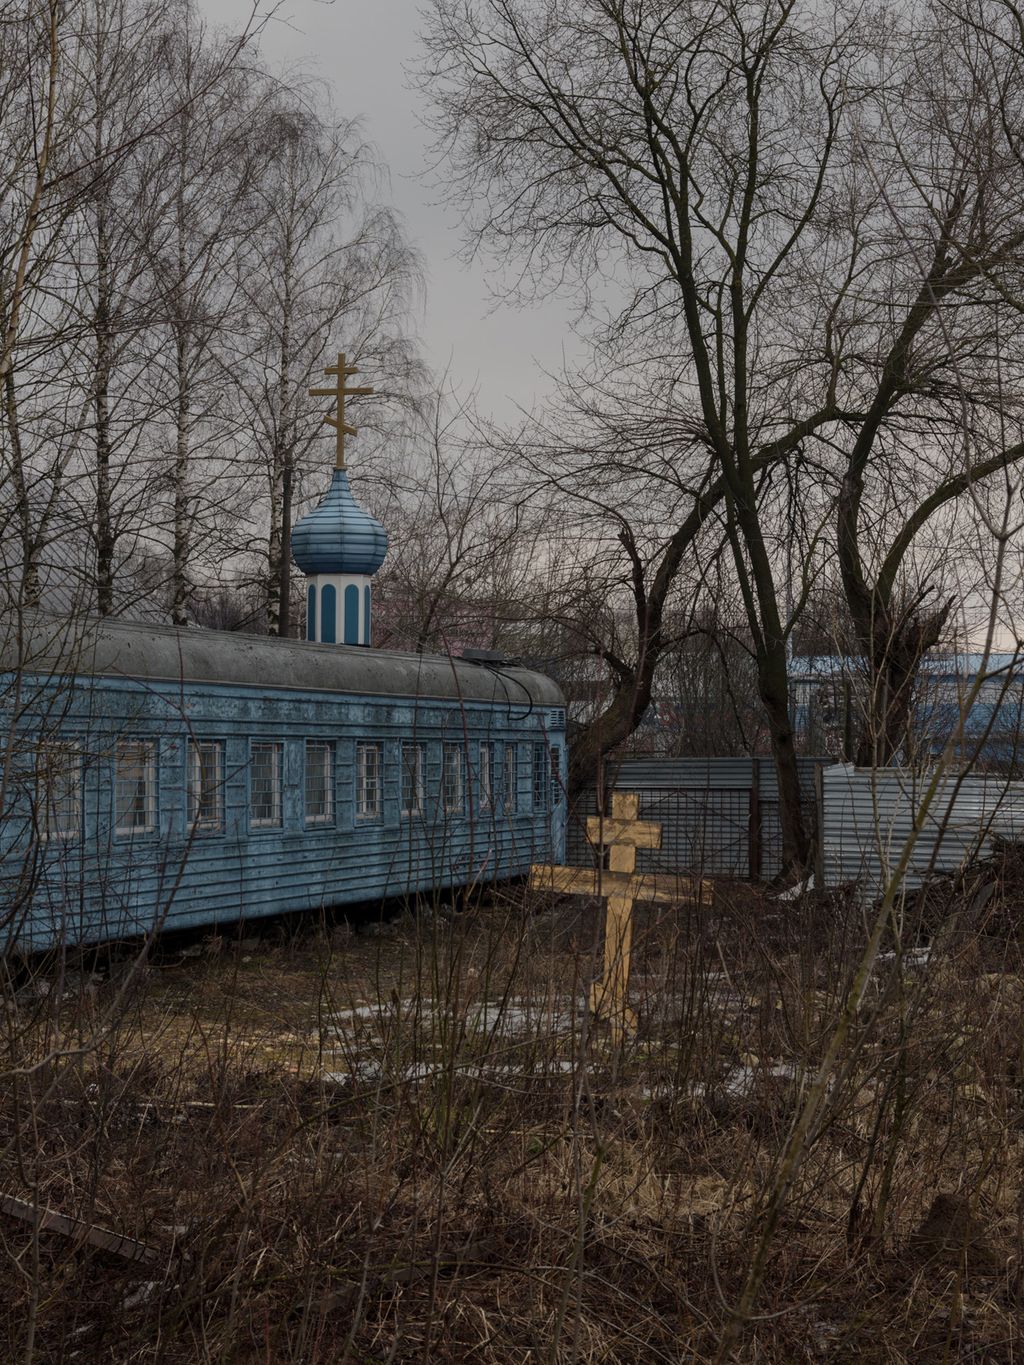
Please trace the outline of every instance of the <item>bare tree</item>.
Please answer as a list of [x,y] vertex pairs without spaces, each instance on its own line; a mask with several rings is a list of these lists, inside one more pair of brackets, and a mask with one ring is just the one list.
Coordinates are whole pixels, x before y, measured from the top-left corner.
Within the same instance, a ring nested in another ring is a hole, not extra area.
[[495,461],[475,411],[474,396],[460,397],[444,379],[424,409],[423,418],[410,432],[412,449],[404,467],[393,468],[388,500],[378,506],[389,529],[392,548],[381,575],[379,620],[386,643],[419,651],[457,649],[466,645],[491,649],[520,648],[522,623],[534,607],[533,584],[545,517],[507,487],[507,468]]
[[0,304],[4,333],[3,349],[5,475],[11,479],[20,545],[19,579],[29,600],[39,600],[40,560],[52,544],[82,578],[91,578],[100,611],[111,610],[118,571],[145,531],[146,423],[153,414],[153,394],[145,379],[146,348],[153,343],[150,287],[140,243],[139,207],[154,197],[141,172],[146,152],[187,104],[203,97],[241,58],[257,28],[253,25],[220,45],[201,82],[183,96],[156,78],[168,28],[186,22],[187,4],[153,14],[144,4],[93,0],[49,11],[32,7],[3,25],[4,75],[12,74],[0,97],[0,129],[7,189],[0,255]]
[[6,209],[2,261],[4,278],[0,378],[5,377],[13,362],[26,293],[31,281],[37,236],[46,206],[47,179],[57,134],[57,110],[64,55],[61,6],[54,2],[30,8],[22,24],[3,24],[4,61],[0,89],[0,125],[4,130],[3,201]]
[[82,505],[92,510],[87,522],[91,534],[97,610],[102,616],[113,612],[123,530],[138,531],[147,490],[141,459],[146,422],[156,415],[146,372],[151,360],[153,297],[142,240],[145,209],[152,192],[140,176],[141,146],[135,142],[136,130],[157,113],[157,98],[156,63],[162,55],[158,11],[124,0],[90,0],[81,7],[77,67],[81,88],[74,159],[82,171],[66,183],[64,193],[71,199],[74,321],[61,343],[63,365],[84,397],[84,421],[93,457],[82,474],[86,490]]
[[[478,238],[506,248],[523,245],[532,276],[596,273],[608,257],[619,257],[638,277],[619,329],[653,313],[665,347],[678,349],[678,381],[691,397],[697,497],[671,538],[649,586],[637,547],[621,533],[644,630],[644,653],[658,653],[666,599],[683,557],[712,508],[724,503],[728,540],[757,652],[760,688],[778,768],[787,861],[798,862],[807,854],[787,693],[786,632],[760,508],[759,470],[791,454],[819,427],[843,415],[829,379],[806,394],[794,391],[792,358],[766,360],[765,330],[778,320],[780,290],[790,291],[829,175],[845,93],[841,58],[851,34],[823,34],[786,7],[773,18],[766,9],[716,5],[701,14],[596,0],[570,19],[550,4],[454,5],[438,0],[428,37],[439,116],[460,186],[481,211],[473,223]],[[653,672],[649,660],[614,700],[594,749],[634,725],[648,703]]]
[[[36,281],[52,250],[54,231],[46,189],[58,136],[58,99],[66,64],[64,33],[66,19],[60,6],[54,3],[29,8],[21,22],[0,25],[0,305],[0,377],[3,383],[3,479],[11,495],[5,502],[12,507],[20,553],[19,596],[35,602],[39,593],[38,559],[46,528],[33,509],[38,497],[22,440],[15,375],[18,346],[36,289]],[[50,507],[56,492],[50,488]],[[6,518],[2,530],[8,540]]]
[[[645,647],[657,652],[665,599],[697,529],[716,511],[744,606],[779,781],[785,862],[799,865],[807,854],[787,683],[787,640],[793,624],[779,580],[778,507],[803,462],[814,457],[851,491],[890,427],[902,428],[935,376],[908,363],[921,339],[938,340],[943,310],[1019,258],[1024,231],[1004,210],[1022,191],[1015,166],[976,167],[974,140],[925,142],[924,125],[899,127],[893,113],[922,103],[927,64],[898,62],[907,44],[937,51],[942,23],[922,5],[882,32],[854,6],[826,13],[811,5],[718,2],[696,9],[626,0],[590,0],[570,13],[552,0],[434,0],[427,25],[425,83],[435,102],[440,139],[467,209],[470,241],[521,258],[520,289],[570,287],[588,302],[601,276],[614,278],[627,297],[604,341],[621,349],[635,337],[674,388],[676,407],[689,416],[690,438],[675,458],[690,471],[691,509],[663,539],[663,556],[652,579],[626,536],[622,543],[635,582]],[[646,703],[648,663],[616,698],[596,752],[635,721]],[[918,187],[941,186],[936,201]]]
[[156,297],[157,325],[165,343],[158,355],[158,384],[167,404],[166,453],[161,455],[163,482],[170,505],[170,599],[172,620],[182,624],[187,619],[194,575],[204,556],[213,565],[226,542],[217,530],[237,495],[238,482],[215,452],[232,430],[233,419],[215,349],[220,338],[231,327],[240,300],[234,266],[262,208],[255,188],[268,163],[267,149],[251,135],[271,97],[271,87],[256,67],[224,61],[220,43],[190,11],[179,25],[170,26],[162,36],[162,77],[176,112],[149,146],[144,176],[153,198],[144,238]]
[[[700,462],[700,437],[690,410],[680,406],[671,377],[659,382],[645,362],[624,365],[621,357],[609,364],[607,373],[564,382],[562,409],[524,423],[510,441],[519,493],[546,497],[557,509],[548,540],[573,544],[556,597],[545,606],[574,639],[580,652],[601,660],[607,670],[606,704],[575,735],[570,758],[570,789],[575,792],[594,783],[603,755],[627,741],[649,710],[661,668],[684,642],[702,633],[707,603],[735,590],[723,572],[722,553],[728,546],[721,515],[724,487]],[[643,408],[636,407],[637,385],[646,381]]]
[[864,765],[890,763],[905,749],[915,683],[923,655],[941,640],[964,589],[943,595],[933,573],[917,573],[920,537],[964,498],[977,513],[976,493],[989,480],[1005,493],[1013,469],[1024,457],[1018,402],[1010,376],[1020,376],[1022,309],[1013,306],[1024,255],[1019,205],[1024,189],[1024,152],[1018,130],[1024,111],[1024,55],[1021,14],[1014,5],[997,0],[980,7],[940,3],[921,15],[909,55],[910,81],[881,80],[876,124],[856,131],[865,162],[876,168],[880,153],[898,174],[906,197],[898,201],[892,182],[873,172],[879,208],[888,220],[887,235],[907,258],[914,284],[903,289],[900,324],[880,354],[879,381],[843,464],[837,507],[836,543],[847,608],[872,681],[858,759]]

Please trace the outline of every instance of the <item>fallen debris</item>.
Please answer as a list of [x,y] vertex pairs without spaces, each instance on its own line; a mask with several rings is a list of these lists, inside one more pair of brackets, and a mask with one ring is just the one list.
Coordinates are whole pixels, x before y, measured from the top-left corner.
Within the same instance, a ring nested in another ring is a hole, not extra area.
[[162,1263],[166,1258],[163,1252],[138,1240],[114,1233],[100,1227],[37,1205],[12,1195],[0,1195],[0,1211],[34,1225],[40,1232],[55,1232],[81,1243],[86,1243],[130,1261],[150,1265]]

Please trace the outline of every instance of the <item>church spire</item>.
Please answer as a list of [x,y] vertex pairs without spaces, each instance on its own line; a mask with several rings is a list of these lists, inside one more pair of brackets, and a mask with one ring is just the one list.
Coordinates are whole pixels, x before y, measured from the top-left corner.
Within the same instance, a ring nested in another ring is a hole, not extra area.
[[329,490],[319,506],[296,524],[291,534],[291,551],[294,562],[307,575],[307,639],[319,643],[365,645],[371,644],[371,579],[383,562],[389,546],[386,532],[377,520],[358,506],[350,490],[345,460],[345,437],[358,434],[345,420],[345,400],[351,396],[368,396],[374,391],[366,387],[348,388],[347,379],[359,370],[346,364],[345,353],[339,353],[336,365],[327,367],[325,373],[336,378],[336,386],[310,389],[310,396],[334,398],[336,409],[323,420],[336,430],[335,469]]

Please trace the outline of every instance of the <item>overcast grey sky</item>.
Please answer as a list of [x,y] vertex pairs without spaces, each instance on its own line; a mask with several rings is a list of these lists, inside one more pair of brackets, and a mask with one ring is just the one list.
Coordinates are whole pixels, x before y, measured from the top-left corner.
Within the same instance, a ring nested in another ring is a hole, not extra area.
[[[271,66],[298,66],[329,83],[338,112],[345,117],[359,116],[391,174],[391,202],[404,218],[407,234],[422,256],[426,279],[426,302],[418,328],[425,360],[438,372],[451,362],[452,377],[462,386],[479,385],[480,411],[507,417],[516,403],[528,407],[551,388],[540,367],[557,372],[562,366],[563,346],[571,359],[579,354],[578,344],[568,330],[569,308],[559,301],[525,309],[493,302],[484,265],[465,266],[455,258],[460,244],[458,217],[435,201],[438,197],[419,176],[426,163],[429,135],[421,125],[421,97],[409,88],[404,68],[418,57],[419,0],[286,0],[267,27],[260,46],[265,60]],[[247,0],[198,0],[204,13],[216,24],[238,30],[250,15]]]

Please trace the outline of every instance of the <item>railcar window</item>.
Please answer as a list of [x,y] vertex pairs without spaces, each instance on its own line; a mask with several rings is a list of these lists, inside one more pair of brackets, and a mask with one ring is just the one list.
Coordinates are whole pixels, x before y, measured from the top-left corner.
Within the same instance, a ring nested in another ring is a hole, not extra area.
[[443,755],[443,777],[442,786],[444,810],[451,815],[463,813],[464,801],[463,752],[461,744],[444,744]]
[[250,823],[254,828],[280,828],[282,821],[282,744],[278,742],[253,742],[251,749],[250,780]]
[[495,744],[490,741],[482,741],[480,745],[479,760],[479,802],[481,810],[490,810],[493,806],[493,781],[495,758]]
[[356,817],[360,820],[375,820],[381,818],[382,808],[382,745],[378,742],[359,742],[356,747]]
[[44,745],[38,750],[36,772],[36,810],[40,836],[45,839],[64,839],[76,837],[80,832],[82,808],[82,761],[80,753],[73,748],[62,745]]
[[118,835],[130,837],[154,832],[157,827],[157,747],[154,741],[123,740],[117,744],[115,767],[115,830]]
[[546,808],[547,788],[547,749],[543,743],[535,743],[533,747],[532,764],[532,785],[533,807],[535,811],[542,810]]
[[518,807],[518,763],[517,746],[513,744],[506,744],[504,755],[503,784],[503,800],[505,812],[509,814],[515,813]]
[[423,744],[412,742],[402,742],[402,776],[401,807],[402,815],[411,817],[419,815],[423,812],[424,796],[425,753]]
[[305,818],[307,824],[330,824],[334,818],[334,746],[330,742],[307,740],[305,750]]
[[219,832],[223,830],[224,820],[224,762],[223,743],[219,741],[193,741],[189,741],[188,812],[189,822],[194,829],[206,832]]

